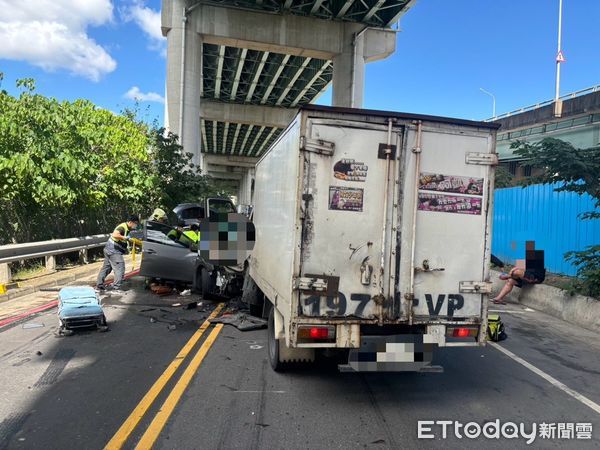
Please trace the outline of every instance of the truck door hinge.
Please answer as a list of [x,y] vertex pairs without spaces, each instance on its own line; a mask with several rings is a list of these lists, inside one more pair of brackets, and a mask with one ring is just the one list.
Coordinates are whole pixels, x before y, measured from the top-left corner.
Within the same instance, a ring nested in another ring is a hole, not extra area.
[[495,153],[478,153],[472,152],[466,154],[466,164],[483,165],[498,165],[498,155]]
[[305,151],[311,152],[328,156],[332,156],[334,153],[335,145],[334,143],[319,139],[310,139],[303,136],[300,139],[300,148]]
[[492,289],[493,283],[488,281],[460,281],[459,284],[459,293],[473,293],[478,294],[491,293]]

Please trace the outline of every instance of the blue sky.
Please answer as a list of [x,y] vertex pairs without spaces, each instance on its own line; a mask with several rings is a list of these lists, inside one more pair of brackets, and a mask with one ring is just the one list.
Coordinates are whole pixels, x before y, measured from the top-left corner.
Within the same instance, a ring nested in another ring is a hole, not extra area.
[[[481,87],[495,94],[498,114],[554,98],[558,0],[419,0],[401,20],[396,52],[385,60],[367,65],[364,107],[484,120],[492,115],[492,98],[480,91]],[[0,1],[0,71],[4,73],[2,88],[16,94],[14,83],[17,78],[31,77],[36,79],[38,93],[63,99],[86,98],[103,107],[117,112],[134,104],[125,94],[130,91],[145,99],[140,105],[148,121],[156,118],[162,123],[165,76],[165,43],[158,31],[160,0],[87,0],[81,3],[70,0],[39,0],[28,2]],[[563,0],[563,51],[567,61],[562,66],[561,95],[600,84],[600,0]],[[319,99],[319,103],[329,104],[331,96],[329,91]]]

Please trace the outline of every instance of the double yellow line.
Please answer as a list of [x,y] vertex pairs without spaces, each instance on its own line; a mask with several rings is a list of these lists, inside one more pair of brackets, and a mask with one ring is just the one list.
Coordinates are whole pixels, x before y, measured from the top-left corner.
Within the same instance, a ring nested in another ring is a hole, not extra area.
[[[225,305],[221,302],[188,341],[146,394],[105,447],[105,450],[114,450],[121,449],[168,382],[179,368],[210,325],[210,320],[216,317]],[[148,449],[152,447],[193,377],[209,350],[214,343],[224,324],[217,324],[202,345],[172,390],[138,443],[135,449]]]

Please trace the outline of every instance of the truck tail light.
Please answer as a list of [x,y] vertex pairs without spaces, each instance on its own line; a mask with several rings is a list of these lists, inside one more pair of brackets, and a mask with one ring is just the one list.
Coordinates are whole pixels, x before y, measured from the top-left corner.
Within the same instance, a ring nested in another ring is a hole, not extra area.
[[476,337],[478,334],[478,328],[464,327],[449,327],[447,331],[447,336],[458,338],[463,338]]
[[305,326],[301,325],[298,329],[298,337],[303,340],[330,340],[335,339],[335,326]]

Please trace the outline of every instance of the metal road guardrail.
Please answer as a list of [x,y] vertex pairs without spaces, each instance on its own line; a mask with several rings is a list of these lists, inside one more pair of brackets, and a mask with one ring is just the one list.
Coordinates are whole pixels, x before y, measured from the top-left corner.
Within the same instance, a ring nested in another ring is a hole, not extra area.
[[[522,113],[540,108],[552,104],[556,101],[553,99],[539,103],[522,108],[496,116],[486,119],[485,118],[485,122],[493,121],[505,118],[513,115]],[[600,84],[595,86],[591,87],[561,96],[559,99],[564,101],[570,99],[595,92],[600,91]]]
[[20,244],[12,244],[0,246],[0,264],[5,264],[13,262],[56,255],[99,247],[104,245],[110,235],[108,234],[102,234],[83,237],[43,241]]
[[61,254],[79,251],[84,262],[87,262],[87,250],[103,246],[110,235],[108,234],[102,234],[83,237],[43,241],[18,244],[12,244],[0,246],[0,294],[5,294],[12,277],[9,263],[38,258],[45,258],[45,263],[47,271],[54,271],[56,267],[55,256]]

